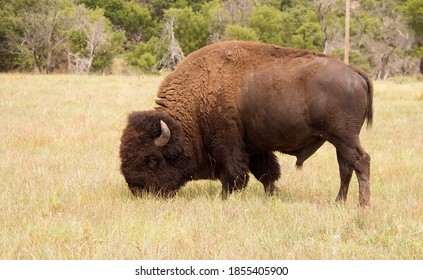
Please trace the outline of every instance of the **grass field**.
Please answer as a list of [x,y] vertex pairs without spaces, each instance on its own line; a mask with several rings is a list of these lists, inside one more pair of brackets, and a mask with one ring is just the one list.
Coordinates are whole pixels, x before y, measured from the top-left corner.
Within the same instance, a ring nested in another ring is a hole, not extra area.
[[174,199],[166,200],[149,197],[141,199],[131,197],[120,171],[118,152],[121,134],[129,111],[153,108],[156,90],[162,78],[157,76],[83,76],[57,75],[48,76],[2,74],[0,81],[0,259],[423,259],[423,83],[409,78],[375,82],[373,130],[363,129],[361,136],[363,146],[372,157],[371,196],[371,207],[365,210],[358,208],[358,186],[355,174],[351,183],[348,201],[345,205],[336,205],[334,201],[339,188],[339,178],[335,149],[327,143],[306,163],[301,171],[295,170],[295,158],[284,155],[279,156],[283,174],[278,183],[282,190],[276,197],[267,198],[260,184],[252,179],[246,191],[235,194],[225,201],[220,200],[220,183],[211,181],[192,182],[182,189]]

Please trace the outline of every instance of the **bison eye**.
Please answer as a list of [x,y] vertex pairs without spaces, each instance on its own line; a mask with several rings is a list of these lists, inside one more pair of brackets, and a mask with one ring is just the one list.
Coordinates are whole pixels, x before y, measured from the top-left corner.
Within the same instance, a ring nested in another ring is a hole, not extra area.
[[154,156],[150,156],[152,157],[147,157],[145,161],[145,163],[150,169],[154,169],[159,165],[160,159]]

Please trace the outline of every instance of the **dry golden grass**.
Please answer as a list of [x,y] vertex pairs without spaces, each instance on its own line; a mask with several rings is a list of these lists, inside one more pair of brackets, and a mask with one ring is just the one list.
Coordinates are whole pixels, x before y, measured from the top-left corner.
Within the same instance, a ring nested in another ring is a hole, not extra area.
[[375,83],[375,118],[372,130],[362,132],[362,144],[372,157],[372,206],[365,211],[358,207],[358,186],[354,175],[350,188],[349,199],[345,205],[335,205],[334,200],[338,190],[339,178],[334,147],[326,143],[305,165],[302,171],[295,171],[295,158],[281,155],[280,159],[283,175],[279,182],[282,191],[278,196],[267,198],[260,184],[253,179],[244,192],[235,194],[226,201],[220,199],[219,182],[205,181],[190,182],[174,199],[166,200],[151,197],[136,199],[131,196],[119,171],[118,151],[121,132],[129,112],[153,107],[156,90],[162,77],[37,75],[2,75],[0,81],[0,259],[423,259],[423,82],[396,80]]

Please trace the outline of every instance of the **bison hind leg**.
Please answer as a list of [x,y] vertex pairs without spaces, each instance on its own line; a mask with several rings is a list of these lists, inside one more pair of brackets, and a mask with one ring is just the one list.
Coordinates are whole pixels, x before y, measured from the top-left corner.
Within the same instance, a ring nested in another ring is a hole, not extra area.
[[359,184],[359,200],[360,206],[368,206],[370,203],[370,157],[361,146],[360,142],[357,138],[355,141],[348,141],[348,143],[338,140],[333,143],[336,147],[341,179],[341,186],[337,197],[337,201],[345,201],[347,196],[348,188],[352,174],[352,171],[355,171]]
[[353,167],[348,163],[340,153],[341,152],[337,151],[337,158],[339,167],[340,177],[340,187],[339,192],[336,199],[336,202],[345,202],[347,198],[348,191],[353,171]]
[[252,174],[262,183],[267,194],[272,195],[279,192],[279,188],[274,184],[279,178],[281,174],[280,167],[277,158],[274,153],[270,152],[262,152],[264,153],[255,154],[250,156],[249,164],[249,168]]

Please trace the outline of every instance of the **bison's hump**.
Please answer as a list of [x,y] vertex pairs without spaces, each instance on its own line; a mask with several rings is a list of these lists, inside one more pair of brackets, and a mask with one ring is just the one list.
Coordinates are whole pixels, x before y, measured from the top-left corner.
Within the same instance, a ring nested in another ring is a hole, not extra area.
[[185,118],[180,115],[189,115],[195,118],[217,110],[225,112],[239,107],[239,96],[241,83],[246,74],[250,72],[270,64],[279,64],[288,65],[292,63],[296,63],[300,60],[310,60],[318,56],[323,57],[325,55],[310,51],[284,47],[254,42],[234,41],[227,41],[209,45],[192,53],[183,60],[174,71],[165,78],[159,89],[156,102],[161,110],[164,110],[176,118]]

